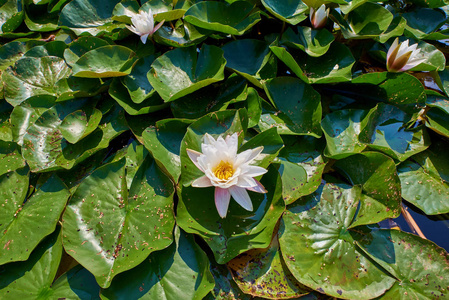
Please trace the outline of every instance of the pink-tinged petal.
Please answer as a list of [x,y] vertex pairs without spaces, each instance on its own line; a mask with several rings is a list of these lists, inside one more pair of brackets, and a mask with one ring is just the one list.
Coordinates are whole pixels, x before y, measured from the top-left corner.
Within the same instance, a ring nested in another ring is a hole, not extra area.
[[240,205],[245,209],[249,211],[253,211],[253,206],[250,198],[248,194],[246,189],[237,186],[233,186],[229,188],[229,191],[236,202]]
[[194,187],[208,187],[212,186],[211,180],[205,175],[201,177],[192,182],[191,186],[192,185]]
[[145,34],[140,37],[140,38],[143,44],[146,44],[147,39],[149,35],[150,34]]
[[396,38],[393,43],[390,47],[387,54],[387,61],[388,61],[391,55],[398,45],[398,38]]
[[230,202],[230,196],[231,196],[228,189],[224,189],[217,187],[215,189],[215,203],[218,213],[219,214],[221,218],[225,218],[227,214],[228,207]]
[[257,185],[253,187],[249,188],[247,188],[247,190],[259,193],[267,193],[267,191],[261,183],[257,180],[255,180],[255,181]]
[[155,32],[164,24],[165,20],[166,19],[162,20],[159,24],[154,27],[152,34]]
[[253,187],[257,185],[254,178],[253,178],[249,176],[242,175],[238,177],[238,180],[236,185],[243,188],[248,188]]
[[265,174],[267,171],[266,169],[258,166],[254,166],[248,165],[250,166],[245,166],[245,168],[242,168],[242,174],[246,176],[255,177]]
[[191,149],[186,149],[188,155],[191,160],[197,167],[199,169],[203,172],[204,172],[204,169],[198,163],[198,158],[203,154],[201,153]]

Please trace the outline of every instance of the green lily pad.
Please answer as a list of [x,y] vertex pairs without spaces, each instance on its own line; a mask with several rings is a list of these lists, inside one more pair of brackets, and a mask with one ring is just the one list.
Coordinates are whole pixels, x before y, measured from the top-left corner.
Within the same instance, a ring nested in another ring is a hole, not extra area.
[[230,4],[222,2],[208,1],[202,1],[190,7],[185,14],[184,19],[188,22],[203,29],[211,30],[233,35],[241,35],[261,20],[259,10],[254,10],[254,6],[248,2],[244,1],[236,1]]
[[28,50],[24,53],[24,56],[31,57],[36,57],[55,56],[59,57],[63,59],[63,53],[67,46],[65,42],[61,41],[51,41],[53,42],[49,42],[42,45],[37,45]]
[[37,45],[43,44],[45,42],[32,40],[27,42],[14,41],[7,43],[3,44],[0,48],[0,71],[4,71],[7,67],[11,66],[24,55],[27,51],[31,49]]
[[191,5],[191,1],[187,0],[169,1],[171,0],[149,0],[142,5],[141,10],[146,11],[150,9],[154,15],[155,22],[160,22],[164,20],[167,22],[175,20],[182,18],[188,9]]
[[352,187],[342,184],[333,184],[327,183],[311,196],[306,196],[298,205],[292,207],[284,214],[280,234],[279,242],[284,260],[288,268],[299,282],[322,293],[335,297],[347,299],[370,299],[380,296],[394,284],[395,280],[382,271],[355,246],[350,227],[352,221],[356,214],[361,193],[361,189],[357,187]]
[[431,9],[429,8],[417,7],[411,11],[402,14],[402,17],[406,19],[407,23],[405,31],[414,37],[419,40],[428,38],[431,34],[437,30],[446,20],[446,16],[444,12],[440,10]]
[[226,61],[223,56],[223,52],[220,48],[213,46],[203,45],[197,57],[196,48],[180,48],[170,51],[159,57],[154,61],[148,74],[148,80],[153,87],[166,102],[172,101],[195,91],[205,86],[224,79],[224,68]]
[[89,51],[80,57],[72,67],[73,76],[82,77],[93,78],[116,77],[122,76],[130,74],[133,66],[138,59],[133,51],[126,47],[117,45],[112,45],[108,46],[103,46]]
[[305,14],[309,9],[305,2],[298,0],[279,1],[273,0],[262,0],[261,2],[267,10],[279,19],[290,24],[295,25],[306,19],[307,15]]
[[63,252],[61,238],[61,232],[58,228],[53,234],[43,240],[35,250],[31,254],[29,260],[22,262],[17,262],[0,266],[0,271],[2,275],[0,279],[0,297],[6,299],[10,298],[21,299],[49,299],[53,295],[50,287],[56,275]]
[[145,147],[151,152],[153,157],[163,169],[167,170],[168,174],[177,182],[181,173],[181,163],[180,156],[181,142],[191,121],[182,119],[165,119],[159,121],[153,126],[149,127],[143,132],[142,137],[143,138]]
[[28,127],[34,123],[41,115],[55,104],[56,97],[48,95],[37,96],[31,97],[26,100],[19,105],[14,108],[10,116],[12,134],[14,142],[21,146],[23,145],[23,137],[26,133]]
[[367,117],[368,111],[356,109],[347,109],[345,110],[340,110],[326,115],[322,121],[321,124],[326,140],[327,144],[324,152],[325,156],[336,159],[341,159],[357,153],[361,152],[365,149],[366,145],[359,141],[358,137],[361,133],[361,130],[367,122]]
[[[426,96],[424,88],[420,81],[412,75],[405,73],[397,73],[384,72],[380,73],[370,73],[364,74],[353,79],[352,83],[356,85],[344,89],[350,90],[351,94],[358,94],[363,95],[364,99],[371,99],[377,101],[381,101],[398,106],[406,111],[416,110],[416,104],[424,104]],[[402,88],[407,85],[407,89]]]
[[263,41],[251,39],[245,39],[233,41],[223,46],[224,56],[227,62],[226,67],[231,69],[245,78],[258,87],[263,87],[259,81],[276,77],[277,66],[276,61],[269,48],[267,43]]
[[102,291],[102,299],[109,299],[128,298],[149,300],[152,299],[176,299],[181,295],[188,299],[202,299],[214,286],[214,281],[212,275],[209,270],[209,261],[206,255],[195,241],[193,236],[188,234],[176,227],[174,232],[175,242],[163,251],[158,251],[150,254],[148,258],[137,267],[116,277],[109,288]]
[[405,112],[394,106],[382,103],[379,103],[376,107],[370,110],[359,137],[360,142],[367,144],[370,148],[384,153],[399,161],[403,161],[414,154],[424,151],[429,145],[429,139],[426,129],[421,127],[413,130],[405,130],[405,123],[409,120],[409,116]]
[[432,242],[411,234],[396,230],[373,230],[356,242],[372,259],[396,278],[397,280],[391,289],[386,292],[384,296],[387,299],[421,299],[444,298],[448,295],[447,280],[449,273],[447,266],[449,263],[449,255],[445,250],[439,247]]
[[[34,123],[30,124],[23,137],[22,155],[27,161],[32,171],[36,172],[44,170],[69,169],[75,165],[101,149],[108,147],[110,141],[121,133],[129,129],[124,122],[123,112],[116,108],[111,112],[104,116],[98,127],[90,134],[78,143],[73,144],[69,143],[64,139],[59,127],[65,117],[69,114],[83,107],[86,102],[79,100],[74,101],[66,101],[56,105],[44,112]],[[28,111],[20,116],[21,120],[25,121],[22,128],[27,126],[27,120],[23,118],[33,111]]]
[[[11,262],[27,260],[33,250],[45,236],[49,235],[55,230],[57,223],[70,195],[66,187],[56,175],[47,180],[25,203],[23,198],[12,198],[10,209],[15,206],[15,210],[9,210],[9,214],[2,219],[2,234],[0,237],[0,244],[3,250],[0,254],[0,265]],[[6,188],[11,189],[11,184],[6,184]],[[22,189],[22,194],[27,191]],[[2,176],[8,177],[8,173]],[[3,179],[1,183],[6,183]],[[16,183],[12,182],[13,187]]]
[[179,20],[175,24],[174,29],[172,26],[164,25],[156,31],[156,32],[153,36],[154,41],[161,44],[174,47],[189,47],[198,44],[207,38],[207,32],[202,32],[197,28],[188,22]]
[[45,32],[54,31],[58,29],[59,11],[50,12],[47,6],[40,3],[35,3],[38,1],[27,1],[28,3],[24,5],[25,10],[24,17],[24,21],[28,28],[32,31],[38,31]]
[[0,175],[2,175],[9,172],[14,171],[20,168],[25,167],[25,161],[19,152],[19,148],[17,144],[13,142],[8,142],[0,141]]
[[352,227],[365,224],[374,224],[388,218],[395,218],[399,216],[401,212],[401,183],[399,179],[393,159],[383,154],[375,152],[365,152],[353,155],[338,161],[333,166],[340,170],[349,180],[354,185],[359,185],[362,189],[361,205],[357,215],[351,226]]
[[95,277],[79,264],[62,275],[52,284],[51,288],[53,292],[52,296],[56,299],[64,298],[69,299],[86,299],[99,300],[100,287],[95,280]]
[[277,222],[285,208],[282,198],[282,189],[280,177],[276,169],[271,168],[261,179],[262,185],[268,190],[267,194],[249,192],[254,209],[251,213],[244,209],[233,200],[230,202],[228,215],[224,220],[219,216],[214,201],[214,188],[200,188],[179,186],[178,194],[179,200],[177,211],[177,222],[180,227],[189,232],[197,234],[203,238],[212,250],[218,263],[225,263],[245,251],[255,248],[265,248],[270,244],[272,233]]
[[102,115],[99,109],[92,108],[85,110],[77,110],[67,115],[59,126],[61,132],[63,137],[69,142],[73,144],[77,142],[91,133],[96,129],[99,124],[101,120]]
[[349,81],[352,77],[351,69],[355,62],[350,50],[342,44],[334,42],[326,53],[319,57],[312,57],[301,51],[300,52],[288,51],[284,47],[270,46],[270,48],[277,57],[282,61],[301,79],[308,83],[333,83]]
[[232,103],[246,100],[249,93],[247,89],[247,81],[240,76],[234,74],[229,77],[217,88],[217,86],[213,84],[180,98],[176,101],[170,102],[170,107],[173,114],[176,118],[197,119],[213,111],[224,110]]
[[445,136],[449,138],[449,122],[447,117],[448,115],[446,111],[442,109],[438,108],[433,108],[426,112],[426,124],[425,122],[426,127],[431,129],[441,135]]
[[68,28],[78,35],[85,34],[96,35],[106,31],[109,33],[116,29],[124,28],[124,24],[113,24],[112,14],[115,6],[121,1],[119,0],[115,0],[104,2],[100,0],[73,0],[63,7],[60,14],[58,26]]
[[136,266],[144,260],[151,252],[165,248],[172,242],[172,235],[171,231],[174,225],[174,217],[171,205],[174,191],[173,185],[167,176],[159,170],[154,161],[148,155],[134,177],[129,193],[126,185],[125,163],[123,159],[99,168],[89,176],[80,184],[69,203],[63,217],[64,246],[68,254],[72,256],[94,275],[99,285],[105,288],[109,286],[114,276]]
[[405,29],[406,25],[406,20],[400,16],[395,16],[397,17],[394,17],[387,30],[385,31],[377,37],[373,38],[381,43],[385,43],[388,40],[393,37],[401,36],[403,33]]
[[264,249],[252,249],[240,255],[227,263],[228,268],[230,269],[234,279],[242,291],[253,296],[262,297],[265,299],[289,299],[308,294],[310,290],[298,282],[286,267],[279,249],[279,243],[276,236],[274,237],[269,247]]
[[157,93],[153,93],[145,99],[138,103],[134,102],[130,92],[118,78],[114,78],[111,83],[109,87],[109,94],[112,98],[116,100],[119,105],[124,108],[127,113],[131,115],[139,115],[157,111],[162,109],[168,106]]
[[347,39],[363,39],[377,37],[386,31],[389,27],[393,19],[393,14],[385,8],[377,3],[367,2],[354,9],[344,17],[344,19],[341,18],[339,24],[342,30],[343,36]]
[[[278,128],[280,134],[309,135],[319,138],[322,133],[320,123],[322,116],[322,111],[320,99],[320,94],[315,91],[311,86],[306,84],[299,79],[292,77],[278,77],[264,82],[264,89],[268,97],[275,106],[276,112],[269,114],[264,114],[259,121],[259,129],[264,130],[274,127]],[[276,120],[274,125],[272,119]]]
[[229,270],[226,265],[222,265],[215,263],[212,258],[211,262],[210,270],[213,276],[215,282],[215,286],[211,292],[203,299],[206,300],[250,300],[251,296],[242,292],[238,286],[235,282]]
[[444,153],[445,150],[448,145],[446,141],[442,140],[434,144],[426,151],[413,156],[414,161],[408,160],[398,166],[398,171],[402,189],[402,197],[406,200],[419,208],[428,215],[442,214],[449,212],[449,204],[447,200],[449,196],[449,175],[448,171],[449,161]]
[[104,46],[108,46],[109,44],[107,40],[89,36],[90,37],[81,37],[69,44],[68,48],[65,49],[64,54],[64,58],[67,64],[73,67],[81,56],[90,51]]
[[309,27],[297,26],[297,34],[290,28],[287,29],[283,35],[281,40],[282,44],[300,49],[304,51],[309,55],[313,57],[317,57],[323,55],[328,51],[331,44],[335,38],[329,31],[325,29],[321,29],[317,30]]
[[18,26],[22,23],[24,14],[22,10],[22,5],[21,1],[17,0],[7,0],[2,2],[0,5],[0,34],[14,31]]
[[148,66],[152,64],[152,63],[156,57],[155,55],[151,55],[145,57],[138,60],[134,66],[130,74],[121,78],[120,78],[122,83],[126,88],[132,101],[137,104],[139,104],[146,100],[153,95],[155,91],[149,82],[147,76],[148,70]]
[[283,198],[286,204],[291,204],[299,198],[312,193],[320,186],[322,179],[322,175],[327,161],[322,154],[325,146],[324,139],[318,139],[308,136],[292,137],[294,136],[283,136],[285,146],[281,151],[276,161],[279,166],[278,170],[282,178],[283,192]]
[[52,56],[48,56],[40,58],[30,57],[24,57],[19,60],[11,67],[6,70],[2,75],[2,79],[5,84],[4,90],[5,94],[5,100],[15,107],[30,97],[40,95],[48,95],[57,96],[56,88],[59,80],[64,80],[71,72],[70,68],[66,65],[64,60],[60,58]]

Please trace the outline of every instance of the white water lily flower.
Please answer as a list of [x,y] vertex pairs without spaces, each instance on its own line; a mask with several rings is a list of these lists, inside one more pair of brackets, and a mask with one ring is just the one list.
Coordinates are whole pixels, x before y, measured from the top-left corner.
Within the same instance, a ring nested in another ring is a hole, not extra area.
[[262,193],[267,192],[259,181],[253,178],[255,177],[264,174],[268,171],[262,167],[250,165],[254,160],[263,150],[263,146],[253,149],[247,150],[237,154],[238,146],[238,137],[237,133],[228,136],[224,139],[220,136],[216,140],[210,135],[206,133],[204,137],[204,141],[201,145],[202,153],[190,149],[186,149],[189,156],[192,161],[205,175],[193,181],[192,187],[215,187],[215,204],[220,217],[226,217],[231,195],[245,210],[253,211],[253,206],[247,190]]
[[141,10],[138,14],[134,14],[131,18],[132,26],[125,25],[127,28],[134,33],[140,36],[141,41],[145,44],[149,35],[150,36],[155,32],[161,27],[165,20],[161,22],[154,28],[154,20],[153,15],[151,9],[147,12]]
[[329,12],[329,7],[326,11],[326,7],[323,3],[316,11],[312,6],[310,9],[309,17],[312,25],[315,29],[323,28],[326,24]]
[[412,46],[409,46],[409,40],[404,41],[399,44],[398,39],[397,37],[389,49],[387,55],[387,70],[390,72],[400,72],[408,70],[418,65],[426,60],[425,57],[419,57],[420,49],[417,49],[417,44],[413,44]]

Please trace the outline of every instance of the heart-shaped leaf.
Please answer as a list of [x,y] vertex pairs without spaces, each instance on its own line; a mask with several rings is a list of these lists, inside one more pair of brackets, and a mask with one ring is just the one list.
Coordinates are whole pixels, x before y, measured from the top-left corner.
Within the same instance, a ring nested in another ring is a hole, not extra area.
[[290,24],[295,25],[307,18],[307,16],[305,13],[309,9],[305,2],[298,0],[281,1],[271,0],[261,0],[262,3],[268,11],[274,15],[281,20]]
[[91,78],[117,77],[130,74],[133,66],[138,59],[133,51],[126,47],[117,45],[112,45],[110,46],[103,46],[89,51],[80,57],[72,67],[73,72],[73,76]]
[[282,255],[288,268],[299,282],[322,293],[345,299],[371,299],[381,295],[394,284],[395,280],[381,270],[355,246],[354,239],[351,234],[350,225],[356,214],[361,192],[360,188],[352,187],[342,184],[333,184],[327,183],[311,196],[307,196],[295,206],[291,207],[283,216],[283,226],[280,230],[280,243]]
[[209,270],[209,262],[207,256],[195,241],[193,236],[188,234],[176,227],[174,235],[176,240],[165,250],[152,253],[146,260],[134,269],[116,277],[109,288],[102,291],[102,298],[109,299],[125,298],[154,299],[174,299],[181,295],[189,299],[201,299],[214,287],[214,281],[212,275]]
[[184,19],[188,22],[203,29],[211,30],[233,35],[241,35],[261,20],[259,10],[253,10],[254,6],[246,1],[235,1],[229,4],[223,2],[209,1],[203,1],[195,4],[189,8],[185,14]]
[[[264,90],[271,101],[275,106],[275,112],[268,114],[263,114],[259,122],[259,126],[261,130],[265,130],[274,126],[278,128],[280,134],[310,135],[318,138],[322,135],[320,124],[322,116],[322,112],[320,96],[311,86],[306,84],[299,79],[292,77],[276,77],[276,78],[266,81],[264,85]],[[273,118],[275,122],[273,125]]]
[[223,51],[217,47],[213,46],[203,45],[197,57],[195,48],[179,48],[165,53],[154,61],[148,74],[148,79],[153,87],[166,102],[172,101],[195,91],[205,86],[224,79],[224,68],[226,61],[223,56]]
[[115,276],[138,265],[152,252],[167,247],[172,241],[172,235],[171,231],[174,225],[174,217],[172,209],[173,185],[166,175],[162,173],[151,158],[147,156],[134,177],[128,194],[125,170],[125,163],[123,159],[99,168],[80,184],[70,201],[64,214],[64,246],[67,252],[79,262],[95,276],[101,287],[108,287]]
[[[0,264],[4,264],[10,262],[27,260],[33,248],[34,249],[43,238],[54,231],[61,214],[70,195],[66,187],[58,177],[54,176],[48,180],[25,202],[23,198],[12,198],[8,216],[2,219],[2,234],[0,237],[0,244],[3,250],[0,254]],[[11,189],[11,187],[2,179],[2,185],[7,184],[5,187]],[[5,174],[3,178],[6,179],[9,174]],[[14,206],[16,210],[11,210]],[[21,191],[27,191],[22,189]]]

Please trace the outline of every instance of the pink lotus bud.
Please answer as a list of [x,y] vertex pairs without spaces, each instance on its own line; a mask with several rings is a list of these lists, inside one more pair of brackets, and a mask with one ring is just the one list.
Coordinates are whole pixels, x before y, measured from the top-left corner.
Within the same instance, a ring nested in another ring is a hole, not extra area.
[[326,24],[329,12],[329,7],[326,11],[326,7],[323,3],[316,11],[312,6],[310,9],[310,13],[309,15],[310,21],[312,25],[315,29],[323,28]]

